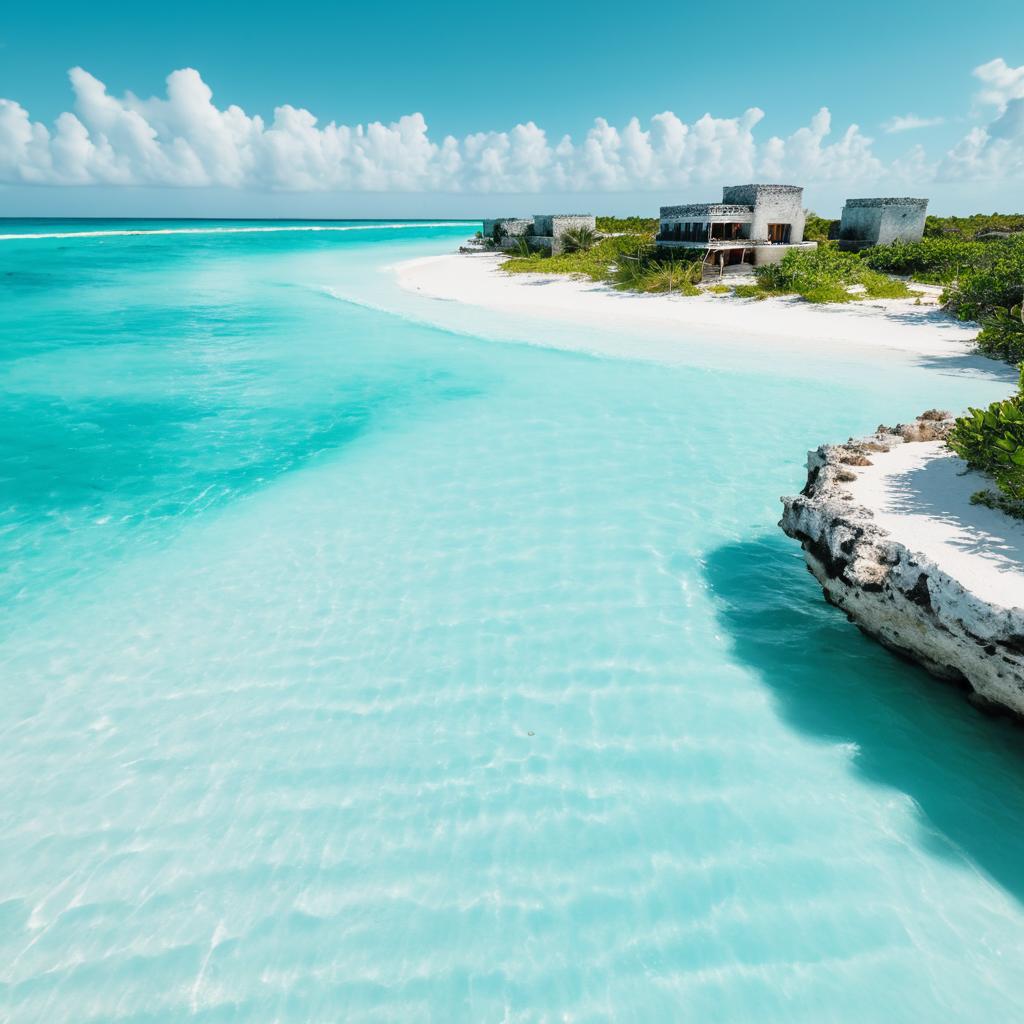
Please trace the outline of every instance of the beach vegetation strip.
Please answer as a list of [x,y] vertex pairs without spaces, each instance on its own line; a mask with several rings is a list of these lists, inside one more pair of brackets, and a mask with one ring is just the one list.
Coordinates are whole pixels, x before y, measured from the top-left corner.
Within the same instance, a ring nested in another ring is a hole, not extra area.
[[982,490],[972,495],[972,501],[999,509],[1018,518],[1024,518],[1024,367],[1017,393],[1006,399],[992,403],[986,409],[972,408],[965,415],[958,418],[948,438],[949,447],[967,462],[968,466],[991,476],[998,491]]
[[588,248],[551,255],[536,251],[512,256],[501,265],[507,273],[539,273],[577,276],[587,278],[593,281],[611,281],[616,267],[625,258],[640,259],[646,248],[652,248],[651,242],[643,235],[626,234],[603,238]]

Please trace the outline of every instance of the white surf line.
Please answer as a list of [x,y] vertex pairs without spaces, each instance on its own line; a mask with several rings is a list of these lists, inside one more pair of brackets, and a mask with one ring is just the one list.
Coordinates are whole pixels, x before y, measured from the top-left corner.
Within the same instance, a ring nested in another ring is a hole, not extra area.
[[445,221],[441,222],[391,223],[348,225],[316,225],[190,228],[134,229],[46,233],[0,234],[0,241],[23,240],[111,237],[155,235],[270,233],[289,232],[339,232],[363,230],[450,227],[471,227],[479,222],[473,221],[467,222]]

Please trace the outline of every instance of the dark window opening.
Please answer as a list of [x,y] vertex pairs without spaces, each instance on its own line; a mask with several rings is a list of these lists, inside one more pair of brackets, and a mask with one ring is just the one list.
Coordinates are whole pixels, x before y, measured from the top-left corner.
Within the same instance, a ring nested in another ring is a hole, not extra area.
[[773,243],[789,243],[791,236],[791,224],[768,224],[768,240]]
[[711,238],[714,240],[732,240],[740,237],[742,225],[736,222],[728,222],[726,223],[713,223],[711,226]]

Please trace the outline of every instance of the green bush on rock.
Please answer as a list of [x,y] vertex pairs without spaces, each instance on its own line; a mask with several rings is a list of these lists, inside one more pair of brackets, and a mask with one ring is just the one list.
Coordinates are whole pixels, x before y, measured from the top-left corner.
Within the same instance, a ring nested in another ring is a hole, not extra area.
[[1024,369],[1022,369],[1021,382],[1017,394],[1005,400],[992,403],[986,410],[970,408],[967,414],[958,418],[948,439],[948,446],[971,467],[992,476],[1005,501],[995,503],[977,495],[972,500],[1009,510],[1018,507],[1024,512]]
[[1017,305],[1009,309],[998,307],[982,317],[982,329],[978,336],[977,342],[979,351],[988,356],[1014,364],[1024,363],[1024,323],[1021,306]]

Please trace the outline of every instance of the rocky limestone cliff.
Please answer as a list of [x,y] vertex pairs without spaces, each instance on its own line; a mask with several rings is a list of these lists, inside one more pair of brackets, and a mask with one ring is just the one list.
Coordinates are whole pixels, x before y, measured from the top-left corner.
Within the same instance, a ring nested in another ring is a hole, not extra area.
[[913,550],[913,537],[897,537],[879,526],[872,509],[856,503],[849,485],[856,477],[856,467],[870,465],[898,445],[945,438],[953,423],[948,414],[932,410],[911,424],[880,428],[874,436],[845,444],[823,446],[808,454],[808,480],[801,494],[783,498],[784,512],[780,525],[787,534],[801,542],[809,570],[821,584],[825,598],[865,632],[895,652],[915,660],[938,677],[968,684],[971,701],[990,710],[1005,710],[1024,720],[1024,609],[1001,607],[981,599],[927,556]]

